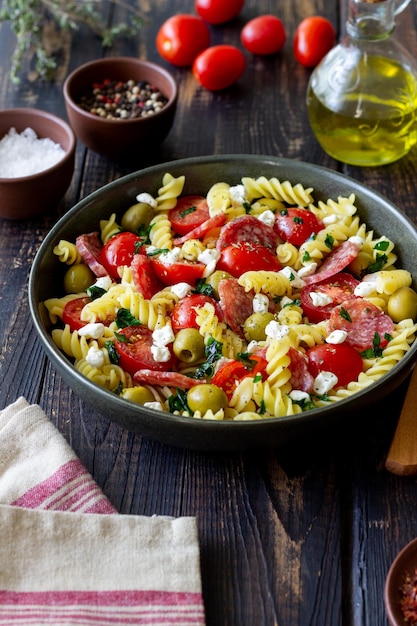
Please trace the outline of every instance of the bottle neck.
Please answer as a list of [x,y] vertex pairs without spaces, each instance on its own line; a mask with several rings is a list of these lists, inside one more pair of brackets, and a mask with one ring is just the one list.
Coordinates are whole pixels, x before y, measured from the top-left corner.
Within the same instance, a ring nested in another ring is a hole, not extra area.
[[395,0],[349,0],[348,20],[346,26],[348,35],[353,38],[360,39],[378,40],[389,37],[395,29],[395,25],[396,5]]

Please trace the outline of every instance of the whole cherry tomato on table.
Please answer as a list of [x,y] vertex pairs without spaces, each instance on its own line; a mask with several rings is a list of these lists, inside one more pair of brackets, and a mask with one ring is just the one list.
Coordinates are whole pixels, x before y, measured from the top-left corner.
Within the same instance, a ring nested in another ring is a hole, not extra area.
[[179,67],[191,66],[198,54],[209,46],[211,37],[209,28],[205,21],[198,16],[186,14],[176,14],[163,23],[158,31],[156,38],[156,44],[157,50],[161,57],[172,64]]
[[242,9],[244,5],[244,0],[195,0],[195,8],[197,12],[204,20],[213,25],[225,23],[236,17]]
[[268,14],[257,17],[249,21],[243,28],[241,32],[241,41],[243,46],[250,52],[257,55],[271,55],[277,53],[284,46],[286,38],[286,34],[284,26],[282,22],[277,16]]
[[327,19],[321,16],[313,16],[305,19],[299,24],[296,30],[293,45],[294,53],[296,58],[299,63],[307,67],[315,67],[330,50],[335,44],[336,35],[335,30],[331,22]]
[[217,91],[225,89],[235,83],[244,73],[246,62],[243,52],[234,46],[226,44],[221,44],[208,48],[199,54],[194,61],[192,68],[193,73],[197,81],[206,89],[212,91]]

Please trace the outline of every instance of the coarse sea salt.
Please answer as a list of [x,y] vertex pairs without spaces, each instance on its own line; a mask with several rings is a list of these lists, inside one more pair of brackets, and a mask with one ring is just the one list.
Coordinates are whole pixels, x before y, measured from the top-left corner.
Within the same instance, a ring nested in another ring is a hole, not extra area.
[[65,156],[65,152],[61,145],[48,138],[38,138],[36,132],[31,128],[27,128],[19,134],[15,128],[11,128],[8,132],[0,141],[0,178],[17,178],[32,175],[47,169],[53,166]]

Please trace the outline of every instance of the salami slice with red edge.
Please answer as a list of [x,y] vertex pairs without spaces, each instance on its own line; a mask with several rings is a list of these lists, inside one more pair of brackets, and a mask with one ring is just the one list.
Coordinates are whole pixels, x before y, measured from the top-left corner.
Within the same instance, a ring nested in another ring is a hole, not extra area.
[[176,246],[181,245],[185,242],[191,239],[201,239],[208,233],[213,229],[220,227],[224,225],[226,221],[226,216],[223,214],[218,214],[208,219],[198,226],[191,230],[186,234],[179,238],[174,238],[174,245]]
[[97,277],[103,277],[108,276],[108,272],[99,260],[100,254],[102,250],[103,246],[97,231],[80,235],[76,239],[76,247],[85,262],[95,275]]
[[147,369],[143,369],[136,372],[133,376],[134,380],[140,384],[159,385],[166,385],[171,387],[175,387],[183,389],[189,389],[200,384],[205,383],[205,380],[201,380],[193,379],[180,373],[171,371],[164,372]]
[[218,290],[220,301],[220,307],[223,313],[224,320],[238,336],[244,337],[243,330],[243,325],[245,321],[253,312],[253,294],[246,292],[244,288],[240,286],[236,278],[227,278],[220,281],[218,286]]
[[354,298],[346,301],[334,308],[328,321],[328,326],[329,332],[336,330],[343,330],[347,332],[346,343],[350,345],[360,352],[373,348],[376,341],[381,348],[387,345],[389,339],[386,337],[392,335],[394,331],[394,324],[391,318],[375,305],[362,298]]
[[288,354],[291,361],[289,367],[291,374],[290,382],[293,389],[310,393],[313,391],[314,379],[308,368],[308,359],[304,355],[294,348],[290,347]]
[[130,266],[131,268],[133,281],[136,287],[145,299],[149,300],[158,292],[164,288],[164,284],[159,279],[155,273],[151,259],[148,257],[137,253],[133,258]]
[[275,251],[279,241],[279,237],[272,227],[264,223],[254,216],[250,215],[244,215],[236,218],[225,224],[221,230],[219,236],[216,246],[218,250],[222,250],[230,245],[242,242],[252,243],[258,245],[263,246]]
[[326,279],[342,271],[357,257],[359,250],[358,245],[348,239],[347,241],[343,242],[327,256],[315,274],[310,275],[303,278],[307,284],[312,284]]

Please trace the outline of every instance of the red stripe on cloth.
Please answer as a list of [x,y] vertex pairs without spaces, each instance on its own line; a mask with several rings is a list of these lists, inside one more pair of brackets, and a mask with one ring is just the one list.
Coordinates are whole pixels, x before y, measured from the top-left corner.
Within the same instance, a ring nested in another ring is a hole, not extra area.
[[51,509],[63,511],[73,511],[80,510],[82,503],[86,501],[86,493],[91,501],[85,512],[94,513],[116,513],[117,511],[105,497],[79,459],[73,459],[64,464],[53,474],[45,480],[30,489],[11,504],[19,507],[33,509]]

